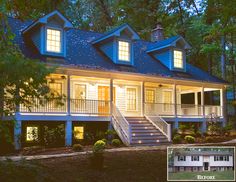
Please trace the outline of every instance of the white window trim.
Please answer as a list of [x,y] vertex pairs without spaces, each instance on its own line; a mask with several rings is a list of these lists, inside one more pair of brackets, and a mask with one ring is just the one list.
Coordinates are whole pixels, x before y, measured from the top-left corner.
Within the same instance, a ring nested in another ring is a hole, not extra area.
[[166,111],[164,108],[164,104],[166,104],[168,103],[165,103],[164,92],[171,92],[172,93],[171,96],[171,104],[170,102],[171,106],[175,107],[173,106],[174,100],[173,101],[174,97],[174,94],[173,96],[174,92],[172,89],[162,89],[162,104],[163,104],[162,108],[162,112],[166,112],[167,113],[172,112],[172,110],[170,111]]
[[146,87],[145,90],[145,103],[146,101],[146,90],[153,90],[154,92],[154,103],[152,104],[155,104],[157,102],[156,89],[155,87]]
[[[126,86],[125,89],[125,110],[128,112],[137,112],[138,110],[138,88],[134,86]],[[136,91],[136,109],[134,110],[128,110],[127,105],[127,88],[134,88]]]
[[[64,49],[64,45],[63,34],[63,30],[60,28],[48,26],[45,28],[45,52],[53,54],[62,54]],[[60,31],[60,37],[61,43],[60,52],[48,51],[47,48],[47,31],[48,29]]]
[[[132,55],[131,50],[131,42],[127,40],[119,39],[117,41],[117,58],[118,62],[129,63],[131,63],[131,55],[132,57],[131,53]],[[129,47],[129,60],[125,60],[119,59],[119,42],[124,42],[128,43]]]
[[[185,65],[184,60],[185,58],[184,51],[180,49],[173,49],[172,53],[173,55],[173,68],[176,69],[184,69],[184,63]],[[175,59],[174,52],[177,51],[182,52],[182,67],[176,67],[175,64]]]

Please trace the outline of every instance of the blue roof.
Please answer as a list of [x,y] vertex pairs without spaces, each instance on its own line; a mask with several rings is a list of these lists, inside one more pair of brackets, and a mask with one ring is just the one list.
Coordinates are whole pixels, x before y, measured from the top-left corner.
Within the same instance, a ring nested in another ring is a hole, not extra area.
[[174,43],[179,40],[181,39],[181,40],[185,42],[185,45],[186,49],[189,49],[191,46],[186,42],[182,36],[178,35],[177,36],[173,36],[169,38],[159,41],[155,42],[154,44],[149,47],[148,48],[147,52],[150,52],[158,50],[169,47],[169,46],[173,46],[173,42]]
[[[93,41],[98,39],[104,36],[104,34],[95,32],[79,30],[79,29],[72,28],[67,31],[66,48],[66,57],[58,59],[61,61],[62,59],[64,65],[73,65],[77,67],[100,70],[112,70],[136,73],[150,75],[154,75],[178,79],[184,79],[201,81],[221,83],[226,83],[226,82],[209,74],[198,68],[192,65],[187,64],[187,72],[181,72],[171,71],[166,67],[158,60],[154,58],[146,52],[148,48],[155,45],[156,43],[146,41],[142,40],[135,40],[133,44],[134,48],[134,65],[132,66],[119,65],[114,63],[97,48],[92,43]],[[19,20],[13,18],[9,18],[9,24],[16,35],[14,42],[18,44],[23,54],[27,57],[35,59],[40,59],[41,61],[45,61],[50,57],[48,56],[41,55],[33,45],[28,42],[29,37],[23,38],[22,31],[28,26],[32,23],[32,21],[22,22]],[[168,40],[168,38],[165,43],[177,38],[178,37],[173,37]]]

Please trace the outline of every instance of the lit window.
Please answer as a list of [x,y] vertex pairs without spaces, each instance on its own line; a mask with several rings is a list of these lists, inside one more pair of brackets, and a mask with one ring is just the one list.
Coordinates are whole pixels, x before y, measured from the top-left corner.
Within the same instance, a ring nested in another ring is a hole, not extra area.
[[182,51],[180,51],[174,50],[174,67],[177,68],[183,68],[183,55]]
[[49,83],[49,87],[52,93],[53,93],[57,95],[57,93],[59,97],[60,96],[62,95],[62,83],[59,83],[55,82],[53,83]]
[[127,42],[123,41],[119,41],[118,44],[118,51],[119,51],[118,55],[118,59],[122,61],[130,61],[130,44]]
[[84,127],[82,126],[75,126],[74,129],[74,138],[78,140],[83,139],[84,139]]
[[34,126],[35,127],[27,127],[26,130],[26,141],[30,141],[28,142],[33,141],[37,141],[38,139],[38,127]]
[[152,89],[146,89],[145,102],[148,103],[155,103],[155,91]]
[[163,99],[164,103],[163,101],[164,105],[164,111],[169,112],[173,111],[172,110],[172,103],[171,105],[172,101],[172,92],[170,91],[163,91]]
[[136,97],[136,88],[127,88],[127,94],[126,92],[127,96],[127,110],[136,110],[136,102],[137,104]]
[[75,98],[78,99],[82,99],[82,100],[86,99],[86,85],[80,84],[75,84]]
[[60,53],[61,51],[61,31],[52,29],[47,29],[47,51],[51,52],[55,52]]

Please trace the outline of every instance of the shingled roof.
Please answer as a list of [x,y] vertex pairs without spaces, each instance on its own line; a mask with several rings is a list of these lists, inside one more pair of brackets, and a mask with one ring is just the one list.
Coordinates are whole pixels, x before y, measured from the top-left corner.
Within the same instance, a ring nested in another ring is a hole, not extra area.
[[[147,41],[141,40],[135,40],[133,45],[134,47],[134,65],[132,66],[119,65],[114,63],[98,49],[92,43],[93,41],[98,39],[104,37],[105,34],[94,32],[81,30],[74,28],[72,28],[67,31],[66,46],[66,57],[58,60],[63,59],[63,64],[90,69],[108,70],[112,70],[137,73],[141,74],[150,75],[154,75],[171,78],[180,79],[194,80],[206,82],[212,82],[224,84],[226,83],[225,81],[213,76],[194,66],[189,64],[187,66],[186,72],[181,72],[171,71],[166,67],[159,61],[146,52],[149,47],[155,46],[155,43]],[[9,24],[12,29],[13,33],[16,35],[14,41],[20,48],[25,56],[31,58],[35,59],[39,59],[46,62],[49,59],[59,59],[55,57],[41,55],[33,45],[28,43],[29,37],[23,37],[22,31],[28,26],[32,24],[32,21],[23,22],[17,19],[9,18]],[[176,39],[174,37],[169,40]]]

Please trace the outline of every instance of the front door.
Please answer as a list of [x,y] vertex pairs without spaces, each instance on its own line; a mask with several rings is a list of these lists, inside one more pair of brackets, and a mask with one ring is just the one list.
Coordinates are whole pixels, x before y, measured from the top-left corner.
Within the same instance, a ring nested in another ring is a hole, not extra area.
[[[98,101],[99,99],[98,108],[98,113],[101,114],[107,114],[109,111],[109,107],[110,101],[109,103],[110,97],[110,87],[108,86],[98,86]],[[115,97],[116,91],[115,93],[115,89],[113,86],[113,101],[115,104]]]
[[204,171],[208,171],[209,169],[208,170],[209,166],[209,162],[204,162]]

